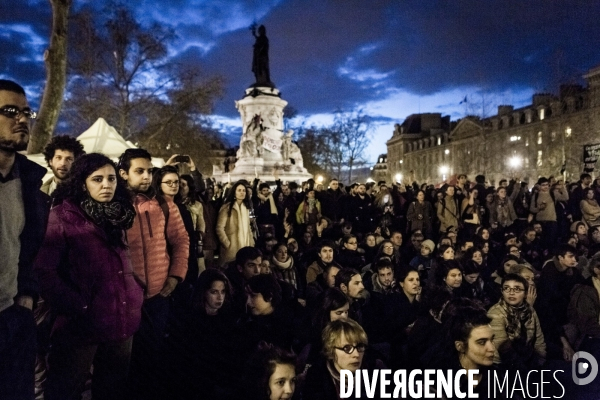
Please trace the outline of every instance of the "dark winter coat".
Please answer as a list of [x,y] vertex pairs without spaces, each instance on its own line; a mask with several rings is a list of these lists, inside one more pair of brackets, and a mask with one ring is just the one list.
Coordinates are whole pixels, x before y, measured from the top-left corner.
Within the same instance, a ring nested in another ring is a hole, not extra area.
[[17,282],[18,286],[18,292],[17,297],[22,296],[30,296],[36,301],[38,297],[38,291],[37,282],[33,270],[34,260],[43,241],[48,217],[49,204],[50,198],[40,190],[42,183],[42,179],[46,173],[46,169],[29,160],[24,156],[17,153],[15,156],[15,166],[18,170],[22,185],[22,195],[25,214],[25,225],[20,237],[20,245],[19,266]]
[[125,248],[110,246],[106,233],[86,216],[79,206],[67,200],[51,210],[45,238],[35,262],[35,270],[38,275],[41,295],[58,314],[55,329],[68,329],[76,336],[89,343],[99,343],[126,339],[136,332],[140,324],[143,293],[141,286],[134,278],[129,251]]

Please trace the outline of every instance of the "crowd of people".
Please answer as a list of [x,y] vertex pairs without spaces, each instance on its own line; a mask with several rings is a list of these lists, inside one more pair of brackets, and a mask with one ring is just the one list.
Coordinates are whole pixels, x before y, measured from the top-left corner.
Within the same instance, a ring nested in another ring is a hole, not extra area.
[[42,183],[46,170],[19,153],[27,148],[30,120],[35,118],[22,88],[12,81],[0,80],[0,398],[18,399],[77,399],[89,388],[94,399],[339,399],[342,382],[340,370],[413,369],[478,370],[476,391],[484,395],[490,384],[486,371],[523,372],[544,369],[567,371],[552,389],[583,397],[600,393],[597,382],[583,389],[570,384],[572,357],[579,350],[600,357],[600,180],[584,173],[574,184],[541,176],[531,189],[517,178],[490,187],[482,174],[470,181],[465,174],[441,186],[379,182],[344,184],[333,178],[327,183],[244,180],[224,185],[202,177],[189,157],[174,154],[162,168],[153,168],[151,154],[142,149],[126,149],[116,164],[103,154],[86,154],[77,139],[55,135],[43,153],[54,176]]

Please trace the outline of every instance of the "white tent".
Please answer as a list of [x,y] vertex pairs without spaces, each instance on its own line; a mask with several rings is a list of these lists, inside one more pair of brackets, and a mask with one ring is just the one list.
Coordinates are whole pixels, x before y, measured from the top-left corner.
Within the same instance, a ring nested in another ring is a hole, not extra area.
[[[93,125],[76,138],[83,144],[86,153],[98,152],[104,154],[117,163],[119,157],[126,149],[133,148],[137,147],[130,142],[125,140],[119,133],[102,118],[99,118]],[[42,166],[48,167],[43,154],[33,154],[26,157]],[[161,167],[165,165],[164,159],[160,158],[152,158],[152,164],[156,167]],[[48,173],[44,179],[45,180],[53,174],[49,168]]]
[[[104,154],[116,162],[119,156],[127,149],[137,147],[130,142],[124,140],[119,133],[102,118],[99,118],[90,128],[77,137],[84,147],[86,153],[98,152]],[[160,167],[164,166],[165,162],[162,158],[152,158],[152,162],[155,167]]]

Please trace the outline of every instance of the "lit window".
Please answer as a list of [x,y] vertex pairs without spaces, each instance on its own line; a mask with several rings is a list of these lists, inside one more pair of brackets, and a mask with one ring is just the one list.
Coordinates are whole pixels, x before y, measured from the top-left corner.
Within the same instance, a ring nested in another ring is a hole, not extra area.
[[551,133],[551,141],[554,141],[556,138],[556,133],[557,132],[553,131]]
[[525,158],[525,167],[528,168],[529,166],[529,158],[527,158],[529,157]]
[[510,139],[511,142],[520,141],[521,139],[521,137],[519,136],[511,136]]
[[542,144],[542,132],[540,132],[542,131],[538,132],[538,138],[537,142],[538,144]]
[[538,151],[537,162],[537,166],[540,167],[542,166],[543,162],[542,158],[543,154],[542,150]]
[[541,108],[543,109],[540,109],[540,113],[539,114],[540,120],[544,120],[545,116],[545,109]]
[[572,132],[572,130],[569,126],[568,128],[566,128],[565,132],[565,136],[568,137],[570,137]]
[[529,146],[529,142],[528,138],[526,138],[525,145],[525,146]]
[[441,145],[441,137],[438,137],[437,140],[437,144],[438,146]]

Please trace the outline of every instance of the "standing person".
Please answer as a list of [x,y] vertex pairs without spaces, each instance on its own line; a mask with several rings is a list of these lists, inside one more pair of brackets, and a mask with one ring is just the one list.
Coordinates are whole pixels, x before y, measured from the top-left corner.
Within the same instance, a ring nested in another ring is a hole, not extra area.
[[134,224],[135,212],[124,185],[117,178],[115,164],[104,155],[93,153],[79,157],[74,163],[69,177],[59,185],[55,193],[56,206],[51,210],[46,236],[35,263],[35,267],[40,283],[41,293],[57,316],[52,333],[45,398],[49,400],[79,399],[92,364],[94,368],[92,392],[94,398],[125,399],[126,379],[131,355],[132,337],[140,324],[143,292],[134,275],[124,232]]
[[179,192],[181,180],[177,167],[170,165],[166,165],[154,172],[152,182],[152,188],[155,193],[160,205],[164,208],[169,206],[174,203],[179,210],[189,241],[189,250],[187,262],[188,266],[186,276],[181,285],[177,286],[173,293],[175,296],[176,300],[180,300],[187,305],[192,293],[193,286],[197,281],[199,274],[199,268],[197,260],[197,247],[198,237],[194,228],[194,223],[192,215],[183,203]]
[[431,238],[432,230],[432,224],[433,210],[430,202],[425,200],[425,191],[419,190],[416,196],[416,200],[409,204],[407,215],[408,227],[409,232],[413,232],[416,230],[420,230],[426,238]]
[[83,146],[77,139],[64,135],[52,136],[51,141],[47,144],[43,152],[45,159],[53,173],[53,177],[44,182],[41,188],[42,192],[51,195],[56,188],[58,184],[66,178],[73,163],[77,158],[85,153]]
[[306,193],[306,198],[301,202],[296,211],[296,221],[298,225],[311,226],[315,228],[321,217],[321,206],[320,201],[316,199],[315,194],[316,193],[314,189],[309,189]]
[[26,150],[29,140],[30,120],[36,118],[36,114],[30,108],[23,88],[15,82],[7,80],[0,80],[0,200],[0,255],[0,359],[0,393],[7,398],[30,400],[34,398],[34,369],[36,345],[36,337],[35,324],[32,310],[34,302],[38,297],[36,279],[33,273],[33,262],[43,241],[48,213],[47,206],[49,199],[40,189],[46,170],[17,152]]
[[131,384],[132,398],[151,399],[158,395],[158,386],[163,375],[160,369],[160,360],[169,312],[169,297],[177,285],[186,277],[189,253],[189,239],[178,207],[173,203],[166,203],[167,207],[161,204],[151,186],[152,170],[151,156],[145,149],[127,149],[120,157],[118,167],[120,175],[127,183],[136,213],[136,221],[127,232],[127,236],[134,271],[144,288],[144,302],[142,310],[143,316],[139,331],[134,335],[130,376]]
[[437,216],[440,222],[440,226],[439,230],[442,234],[446,232],[449,227],[453,227],[458,228],[460,219],[460,206],[457,200],[454,196],[455,191],[454,186],[448,185],[445,189],[443,198],[437,203]]
[[239,249],[249,246],[254,246],[254,235],[250,219],[250,210],[252,207],[250,203],[250,197],[246,189],[246,184],[242,181],[236,182],[228,193],[224,203],[221,207],[218,215],[216,231],[221,244],[219,263],[222,268],[227,263],[234,260]]
[[[192,175],[180,175],[179,194],[181,197],[181,202],[187,209],[192,217],[193,227],[193,232],[195,233],[196,247],[196,251],[199,273],[205,270],[206,266],[203,254],[203,239],[207,231],[204,215],[205,215],[204,205],[196,191],[196,187]],[[210,250],[210,256],[206,258],[212,257],[212,250]],[[193,245],[191,241],[189,245]]]
[[545,249],[550,249],[556,242],[558,236],[557,213],[555,205],[555,201],[568,201],[569,196],[563,185],[557,185],[557,190],[553,193],[550,192],[550,182],[546,177],[540,177],[537,183],[540,191],[532,196],[530,207],[530,212],[534,214],[536,221],[540,223],[542,227],[542,242]]
[[320,197],[323,209],[323,215],[331,219],[334,224],[343,224],[345,212],[346,193],[340,189],[339,181],[335,178],[332,178],[329,183],[329,187],[326,192],[322,195]]
[[[42,184],[41,191],[51,196],[56,189],[57,185],[66,179],[73,163],[77,158],[85,153],[83,146],[77,139],[64,135],[52,136],[51,141],[47,144],[43,152],[46,161],[53,172],[53,176]],[[53,316],[49,308],[45,303],[44,299],[40,298],[34,311],[35,320],[38,327],[38,352],[36,358],[36,368],[35,372],[36,380],[36,399],[43,399],[43,394],[46,377],[47,365],[46,366],[47,353],[47,349]]]

